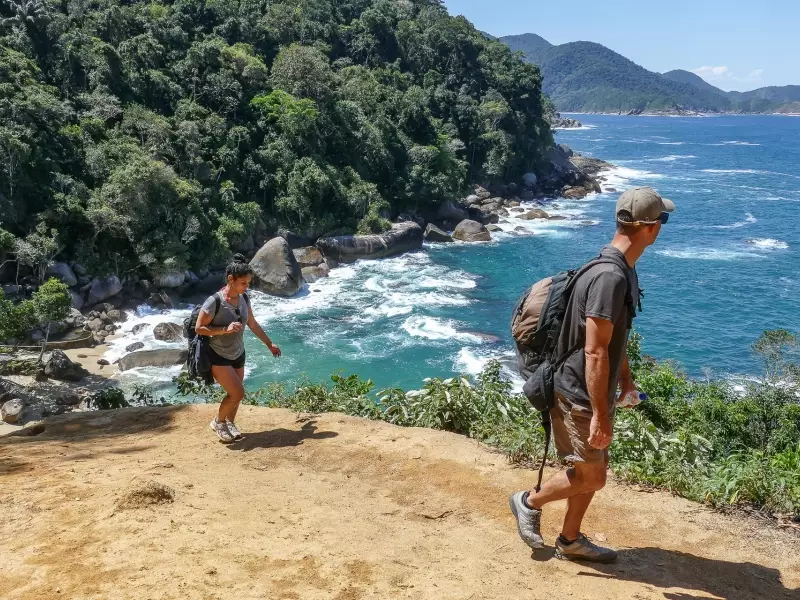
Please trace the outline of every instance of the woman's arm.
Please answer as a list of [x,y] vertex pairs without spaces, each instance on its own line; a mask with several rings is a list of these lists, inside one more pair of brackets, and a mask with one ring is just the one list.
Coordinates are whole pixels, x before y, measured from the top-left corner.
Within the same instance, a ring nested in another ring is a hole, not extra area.
[[231,323],[227,328],[223,327],[209,327],[214,317],[202,310],[198,313],[198,316],[195,328],[196,333],[200,335],[210,337],[230,334],[243,330],[243,324],[236,322]]
[[248,304],[248,320],[247,325],[253,332],[270,350],[274,356],[280,356],[282,351],[274,344],[266,333],[255,319],[253,312]]

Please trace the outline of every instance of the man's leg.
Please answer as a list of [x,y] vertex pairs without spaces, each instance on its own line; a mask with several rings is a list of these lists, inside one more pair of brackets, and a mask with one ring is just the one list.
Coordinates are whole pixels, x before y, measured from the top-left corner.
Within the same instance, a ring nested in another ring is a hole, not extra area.
[[588,500],[580,515],[579,523],[590,501],[593,494],[604,487],[606,480],[606,464],[603,462],[599,464],[576,463],[575,466],[554,475],[544,484],[539,492],[530,491],[527,500],[527,506],[539,510],[546,504],[555,501],[572,498],[589,494]]
[[562,535],[570,534],[575,529],[580,530],[580,524],[595,492],[603,488],[606,482],[607,452],[591,447],[588,442],[591,408],[577,406],[559,394],[551,414],[553,437],[559,456],[573,462],[575,466],[556,474],[546,481],[539,492],[517,492],[509,498],[512,513],[516,516],[519,535],[531,548],[541,548],[544,544],[540,529],[542,506],[553,501],[576,498],[569,504]]

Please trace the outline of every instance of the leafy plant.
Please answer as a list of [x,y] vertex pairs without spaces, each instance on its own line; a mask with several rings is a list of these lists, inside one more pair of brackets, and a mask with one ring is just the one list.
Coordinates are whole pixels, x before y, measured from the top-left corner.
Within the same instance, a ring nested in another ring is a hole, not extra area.
[[40,286],[38,290],[33,294],[32,302],[36,316],[40,323],[46,323],[45,337],[39,357],[40,364],[49,339],[52,323],[65,319],[69,314],[72,302],[68,286],[53,277]]

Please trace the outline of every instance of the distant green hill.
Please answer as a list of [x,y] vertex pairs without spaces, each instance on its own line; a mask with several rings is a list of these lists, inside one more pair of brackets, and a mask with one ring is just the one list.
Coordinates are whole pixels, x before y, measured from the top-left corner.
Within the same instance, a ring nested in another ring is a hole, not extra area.
[[734,103],[736,109],[743,112],[788,113],[800,113],[800,86],[791,85],[789,86],[770,86],[746,92],[729,92],[728,95]]
[[705,81],[703,78],[692,72],[680,69],[676,69],[662,74],[663,77],[682,83],[687,83],[695,86],[703,90],[711,92],[725,97],[729,97],[728,92],[714,86]]
[[649,71],[603,45],[583,41],[554,45],[538,35],[531,33],[498,38],[515,51],[522,52],[526,60],[539,66],[543,79],[543,90],[549,95],[557,111],[592,112],[647,112],[692,110],[705,112],[788,113],[800,113],[800,86],[767,87],[747,92],[727,92],[710,84],[694,73],[680,69],[661,74]]
[[551,43],[540,36],[530,33],[525,34],[506,36],[499,39],[514,51],[521,51],[530,62],[537,62],[537,58],[541,57],[543,52],[553,47]]
[[599,44],[590,42],[575,42],[554,46],[534,33],[499,38],[514,51],[520,51],[529,62],[539,65],[543,78],[543,87],[559,111],[594,112],[668,111],[684,108],[705,111],[722,111],[730,109],[730,101],[724,97],[691,84],[672,80],[647,70],[615,52]]

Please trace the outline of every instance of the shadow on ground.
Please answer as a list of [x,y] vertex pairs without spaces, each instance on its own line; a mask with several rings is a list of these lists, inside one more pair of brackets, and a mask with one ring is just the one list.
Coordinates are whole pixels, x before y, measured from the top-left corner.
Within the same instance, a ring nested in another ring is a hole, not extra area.
[[308,440],[330,439],[338,436],[338,433],[332,431],[318,432],[316,421],[307,421],[299,430],[291,430],[282,428],[255,433],[247,433],[243,440],[227,445],[229,449],[246,452],[262,448],[274,448],[299,446]]
[[187,409],[187,405],[159,407],[136,407],[113,410],[72,413],[50,418],[0,438],[0,475],[5,475],[29,469],[26,455],[30,452],[24,448],[30,446],[39,446],[48,442],[69,442],[70,444],[118,438],[143,432],[162,433],[172,429],[176,416],[179,412]]
[[664,590],[664,597],[670,600],[691,600],[708,597],[676,592],[668,592],[669,589],[678,588],[700,592],[729,600],[762,598],[767,599],[800,598],[800,590],[790,590],[783,585],[778,570],[751,563],[740,563],[703,558],[691,554],[652,547],[620,550],[618,562],[611,565],[598,565],[586,563],[586,570],[579,571],[579,576],[605,578],[639,582]]

